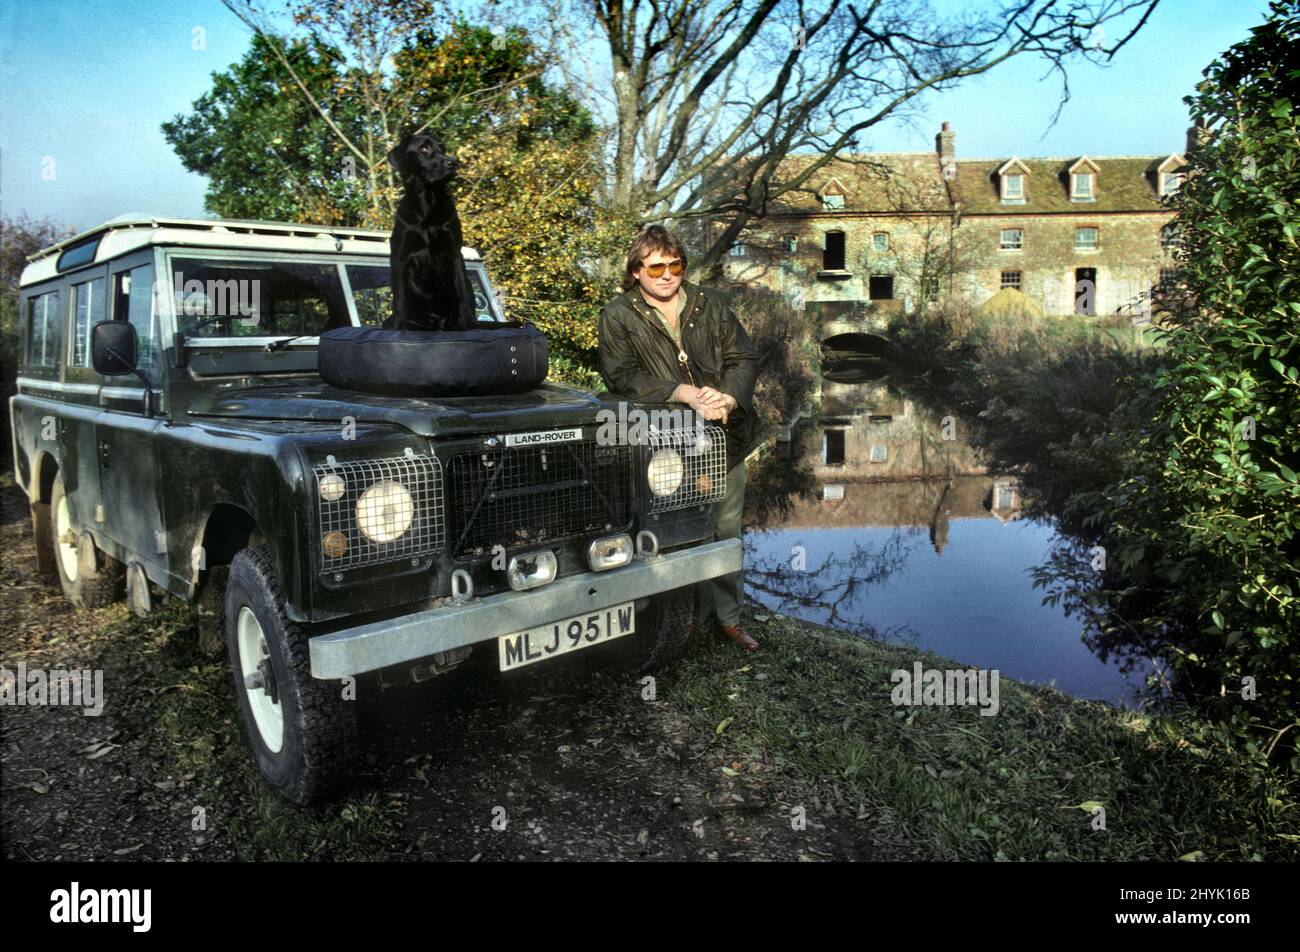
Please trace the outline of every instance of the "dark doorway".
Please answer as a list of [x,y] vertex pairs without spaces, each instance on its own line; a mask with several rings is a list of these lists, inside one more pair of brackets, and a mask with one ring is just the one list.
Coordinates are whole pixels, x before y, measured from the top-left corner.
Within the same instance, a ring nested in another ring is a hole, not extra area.
[[826,429],[825,434],[825,465],[845,465],[845,431],[841,429]]
[[831,232],[826,234],[823,262],[823,270],[831,271],[835,270],[840,271],[845,270],[845,234],[841,232]]
[[871,300],[890,300],[894,299],[893,282],[893,275],[872,275],[869,279],[869,296]]
[[1075,313],[1080,315],[1093,316],[1097,313],[1096,301],[1097,295],[1097,273],[1095,268],[1077,268],[1075,272]]

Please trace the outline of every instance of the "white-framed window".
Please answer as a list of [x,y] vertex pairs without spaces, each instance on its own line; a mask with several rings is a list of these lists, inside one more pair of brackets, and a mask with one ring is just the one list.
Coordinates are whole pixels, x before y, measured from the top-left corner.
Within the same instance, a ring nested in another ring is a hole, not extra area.
[[1022,173],[1012,172],[1003,176],[1002,181],[1003,190],[1002,195],[1002,201],[1010,203],[1024,201],[1024,177]]
[[746,245],[741,241],[736,241],[731,246],[729,250],[730,257],[745,257],[747,253]]
[[870,451],[870,462],[875,463],[883,463],[887,461],[887,446],[884,444],[872,444]]
[[1074,243],[1075,250],[1096,251],[1099,246],[1099,229],[1094,226],[1081,226],[1075,228]]
[[1161,245],[1162,249],[1169,252],[1176,251],[1179,246],[1179,237],[1178,228],[1176,223],[1171,222],[1162,227],[1160,235]]
[[1000,272],[1000,288],[1013,288],[1020,291],[1022,285],[1022,272],[1017,270],[1005,270]]
[[1078,172],[1072,174],[1071,199],[1077,201],[1092,201],[1094,197],[1093,176],[1090,172]]
[[97,278],[90,281],[73,285],[74,309],[73,367],[91,367],[89,347],[90,333],[94,324],[104,320],[106,316],[106,301],[103,278]]
[[873,250],[877,252],[886,252],[889,248],[889,234],[886,232],[874,232],[872,238],[873,246]]
[[1159,275],[1158,288],[1167,290],[1175,286],[1177,278],[1178,269],[1174,268],[1160,268]]
[[60,349],[64,346],[63,323],[59,307],[60,293],[56,290],[28,299],[28,364],[33,367],[56,368],[62,364]]
[[839,210],[845,208],[845,196],[840,193],[830,193],[822,196],[824,210]]
[[1022,249],[1023,245],[1023,230],[1019,228],[1002,228],[1000,235],[1000,250],[1009,251],[1018,251]]
[[1178,170],[1165,171],[1161,173],[1161,194],[1164,196],[1170,196],[1177,192],[1182,183],[1183,177],[1182,171]]
[[844,484],[824,484],[822,491],[822,497],[823,501],[838,501],[844,498]]

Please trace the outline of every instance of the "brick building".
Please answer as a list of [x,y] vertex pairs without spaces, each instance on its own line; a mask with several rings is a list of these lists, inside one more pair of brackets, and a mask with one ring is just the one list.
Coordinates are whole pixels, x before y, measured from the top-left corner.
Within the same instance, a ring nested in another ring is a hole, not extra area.
[[[1002,288],[1016,291],[998,297],[1050,315],[1138,313],[1146,293],[1174,268],[1174,215],[1164,200],[1179,187],[1186,162],[1182,155],[960,158],[955,150],[955,132],[945,122],[933,153],[875,153],[846,155],[815,171],[801,190],[770,204],[766,219],[743,232],[725,261],[724,275],[732,283],[759,283],[790,296],[796,304],[817,305],[824,317],[852,313],[879,324],[892,312],[912,313],[924,302],[954,296],[981,307]],[[788,156],[781,165],[781,180],[786,182],[815,161],[815,156]]]

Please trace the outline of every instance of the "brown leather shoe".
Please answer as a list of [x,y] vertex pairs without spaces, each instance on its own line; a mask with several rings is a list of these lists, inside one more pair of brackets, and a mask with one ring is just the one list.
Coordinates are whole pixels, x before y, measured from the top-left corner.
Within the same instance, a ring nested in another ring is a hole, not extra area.
[[738,625],[719,625],[719,630],[736,644],[740,647],[748,651],[755,651],[759,649],[759,644]]

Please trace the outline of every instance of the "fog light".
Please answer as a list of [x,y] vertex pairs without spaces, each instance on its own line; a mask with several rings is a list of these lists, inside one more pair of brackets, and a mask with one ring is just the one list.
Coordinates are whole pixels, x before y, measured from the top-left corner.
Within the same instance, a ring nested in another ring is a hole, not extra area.
[[590,568],[594,571],[603,571],[627,564],[631,561],[633,553],[633,542],[629,535],[623,534],[595,540],[589,545],[587,554]]
[[342,532],[332,531],[325,534],[322,539],[322,549],[326,557],[330,559],[340,559],[346,554],[348,547],[346,536]]
[[509,560],[507,572],[508,582],[513,590],[521,591],[543,586],[553,581],[557,573],[557,561],[553,552],[548,550],[516,555]]

